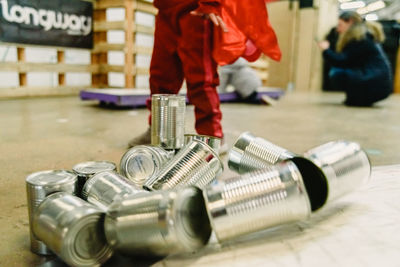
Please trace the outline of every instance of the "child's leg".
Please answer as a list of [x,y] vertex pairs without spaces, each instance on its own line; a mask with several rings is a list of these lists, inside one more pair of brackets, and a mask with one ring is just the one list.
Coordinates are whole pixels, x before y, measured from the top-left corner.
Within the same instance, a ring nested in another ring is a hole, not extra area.
[[[177,35],[171,28],[169,22],[160,15],[156,15],[156,24],[154,38],[154,44],[152,57],[150,67],[150,80],[149,78],[151,95],[156,94],[177,94],[182,86],[184,76],[183,75],[182,64],[177,52]],[[151,99],[147,99],[147,106],[151,112]],[[149,118],[149,123],[151,120],[149,116]]]
[[189,100],[195,107],[195,116],[196,120],[195,127],[198,134],[208,135],[218,137],[223,137],[221,122],[222,115],[220,109],[220,105],[219,96],[216,90],[218,83],[217,64],[212,58],[212,52],[211,48],[212,40],[212,29],[210,21],[188,14],[181,17],[180,22],[180,28],[181,34],[178,46],[178,54],[181,59],[188,89],[188,96]]

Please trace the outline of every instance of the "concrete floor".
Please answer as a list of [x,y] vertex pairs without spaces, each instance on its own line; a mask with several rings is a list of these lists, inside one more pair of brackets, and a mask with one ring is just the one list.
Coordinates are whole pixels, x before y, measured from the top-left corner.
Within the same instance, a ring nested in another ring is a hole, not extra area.
[[[129,139],[145,130],[148,112],[144,109],[112,109],[99,107],[96,102],[82,102],[76,96],[67,98],[54,98],[11,100],[0,101],[0,245],[0,266],[37,266],[47,261],[31,253],[29,249],[29,235],[25,187],[25,177],[32,172],[49,169],[71,169],[76,163],[92,160],[108,160],[118,164],[121,157],[126,150],[126,145]],[[222,104],[223,124],[228,144],[232,144],[242,131],[249,131],[272,142],[298,153],[331,140],[346,139],[359,142],[369,155],[373,166],[396,164],[400,164],[400,154],[397,150],[400,146],[400,96],[396,95],[372,108],[350,108],[341,105],[344,95],[339,93],[323,94],[288,94],[281,99],[276,106],[249,105],[241,104]],[[187,133],[193,132],[193,107],[189,106],[187,112]],[[223,176],[233,176],[232,172],[226,170]]]

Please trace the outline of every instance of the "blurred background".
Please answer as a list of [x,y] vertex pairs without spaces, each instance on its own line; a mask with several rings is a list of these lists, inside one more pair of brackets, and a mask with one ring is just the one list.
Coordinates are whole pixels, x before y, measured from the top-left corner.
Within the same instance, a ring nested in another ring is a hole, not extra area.
[[[93,45],[91,49],[56,47],[48,47],[44,45],[16,44],[0,41],[0,98],[51,95],[78,95],[80,90],[87,88],[133,88],[148,89],[148,71],[151,55],[153,40],[155,10],[151,2],[142,0],[120,1],[96,0],[98,1],[87,1],[93,3]],[[251,65],[257,72],[264,86],[278,88],[285,90],[310,91],[328,91],[332,90],[324,80],[327,68],[324,64],[316,41],[333,37],[329,34],[337,23],[338,14],[345,10],[355,10],[367,20],[377,21],[382,24],[386,35],[384,49],[392,64],[395,78],[395,92],[400,92],[399,70],[397,66],[400,29],[400,1],[392,0],[360,0],[356,1],[344,0],[311,0],[287,1],[267,1],[271,23],[275,30],[283,53],[282,61],[278,63],[263,57]]]

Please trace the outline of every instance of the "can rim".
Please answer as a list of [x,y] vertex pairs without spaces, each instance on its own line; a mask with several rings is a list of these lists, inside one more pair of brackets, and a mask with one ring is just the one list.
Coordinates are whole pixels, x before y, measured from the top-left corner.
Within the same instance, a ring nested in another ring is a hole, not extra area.
[[219,150],[221,146],[222,138],[211,136],[206,135],[190,134],[184,134],[184,143],[185,145],[189,144],[192,140],[198,140],[203,141],[209,145],[213,150],[217,151]]
[[[188,250],[192,250],[200,248],[207,244],[212,232],[210,221],[206,209],[206,207],[202,190],[194,186],[188,186],[178,191],[173,207],[172,215],[176,223],[173,225],[174,229],[173,229],[182,245]],[[199,208],[198,213],[199,217],[193,217],[193,207]]]
[[95,174],[87,180],[82,189],[82,193],[81,193],[84,200],[88,200],[89,193],[91,189],[96,182],[97,180],[101,178],[103,173],[117,173],[114,171],[102,171]]
[[[67,258],[70,260],[69,262],[76,266],[91,266],[103,263],[112,256],[113,252],[112,247],[108,243],[106,238],[104,232],[100,239],[102,238],[101,247],[100,249],[96,251],[95,255],[86,255],[90,257],[84,257],[81,252],[82,248],[77,242],[80,235],[85,234],[81,231],[88,231],[90,226],[102,229],[101,225],[103,225],[104,217],[104,212],[98,211],[86,215],[80,218],[78,222],[74,223],[63,240],[67,240],[61,244],[65,245],[61,249],[63,257]],[[96,238],[96,239],[100,238],[95,234]]]
[[256,138],[253,134],[248,131],[244,132],[237,138],[228,154],[228,165],[229,169],[239,172],[240,168],[241,160],[244,154],[246,147]]
[[[216,180],[219,182],[216,184],[207,186],[203,191],[202,193],[205,201],[206,210],[208,215],[211,226],[216,236],[218,241],[222,241],[224,239],[221,239],[220,234],[217,230],[219,228],[215,222],[214,217],[214,215],[210,212],[214,210],[210,207],[209,195],[208,193],[210,189],[214,190],[216,187],[220,187],[224,185],[224,181],[222,180]],[[218,195],[218,199],[222,205],[222,209],[225,214],[227,214],[226,205],[225,199],[221,196],[221,191],[217,191]]]
[[[58,170],[47,170],[36,172],[29,174],[26,178],[26,183],[30,186],[34,186],[32,187],[38,186],[43,187],[47,186],[51,186],[65,184],[71,182],[75,182],[78,178],[76,174],[73,172],[69,170],[60,169]],[[61,179],[59,178],[55,179],[50,182],[41,180],[41,176],[45,176],[50,177],[48,176],[52,174],[53,174],[58,177],[61,175]]]
[[[139,145],[132,148],[125,153],[122,157],[120,163],[120,170],[121,174],[128,178],[130,180],[136,182],[136,179],[130,175],[132,174],[128,171],[128,164],[130,160],[138,155],[142,154],[148,156],[152,159],[156,161],[156,167],[161,165],[161,159],[155,148],[159,148],[162,149],[162,148],[154,146]],[[152,172],[148,173],[150,178],[150,176],[156,171],[155,167]]]
[[[92,175],[97,173],[101,171],[106,171],[110,170],[112,171],[116,170],[117,167],[115,163],[108,161],[85,161],[87,162],[82,162],[75,165],[74,165],[72,169],[76,174],[81,175]],[[104,164],[101,169],[100,167],[96,168],[96,165],[101,165],[99,164]]]
[[[210,146],[205,142],[203,141],[194,139],[194,140],[190,141],[192,142],[196,142],[201,143],[201,144],[206,146],[206,147],[213,155],[213,156],[217,158],[220,166],[221,166],[221,171],[225,170],[224,169],[224,166],[222,161],[221,158],[220,158],[218,153]],[[190,144],[189,142],[188,146]]]

